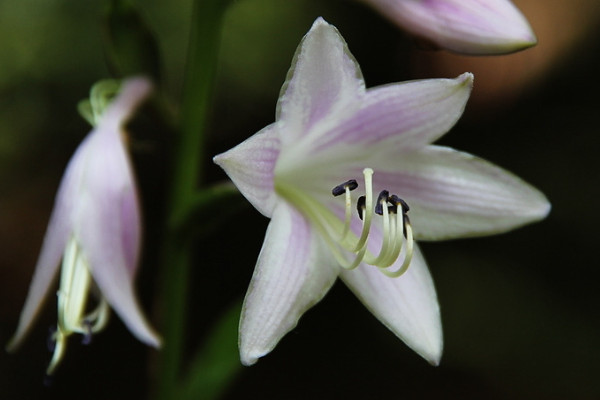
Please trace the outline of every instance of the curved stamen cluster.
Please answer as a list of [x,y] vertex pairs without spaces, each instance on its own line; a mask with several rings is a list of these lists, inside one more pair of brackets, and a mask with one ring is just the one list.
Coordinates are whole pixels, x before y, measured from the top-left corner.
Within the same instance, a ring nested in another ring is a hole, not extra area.
[[108,320],[110,308],[105,299],[101,298],[97,307],[92,311],[85,314],[87,302],[92,283],[92,278],[88,262],[75,239],[70,239],[65,249],[61,271],[60,287],[57,293],[58,299],[58,317],[57,328],[52,334],[50,339],[53,344],[53,356],[46,373],[50,376],[64,355],[67,339],[71,334],[76,333],[83,335],[83,343],[88,344],[91,340],[91,336],[105,327]]
[[[363,171],[365,186],[365,195],[359,197],[357,201],[357,208],[358,216],[362,222],[361,235],[355,240],[349,237],[350,227],[352,219],[352,197],[351,192],[359,186],[356,180],[350,180],[333,188],[332,192],[333,196],[345,195],[345,222],[340,236],[337,242],[346,250],[355,254],[354,259],[349,261],[346,257],[334,251],[334,254],[343,268],[350,269],[356,268],[362,262],[375,266],[384,274],[391,277],[397,277],[406,272],[411,261],[413,253],[413,233],[407,213],[409,209],[407,203],[396,195],[384,190],[380,192],[374,205],[372,182],[373,170],[367,167]],[[367,251],[369,236],[374,215],[382,216],[382,244],[378,254],[374,255]],[[403,262],[399,268],[394,271],[388,270],[399,258],[406,239],[406,245]]]

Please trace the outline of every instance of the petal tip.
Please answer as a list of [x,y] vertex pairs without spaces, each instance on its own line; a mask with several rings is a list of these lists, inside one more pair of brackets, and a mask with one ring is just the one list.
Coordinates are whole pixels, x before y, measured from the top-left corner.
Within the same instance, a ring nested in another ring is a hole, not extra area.
[[545,219],[549,214],[552,208],[552,206],[550,202],[542,195],[543,197],[540,201],[533,214],[534,221],[537,221]]
[[322,17],[320,16],[316,18],[310,30],[312,31],[312,30],[323,27],[328,27],[331,25]]
[[421,346],[417,347],[417,343],[413,343],[413,345],[407,343],[414,351],[427,361],[430,365],[434,366],[438,366],[440,364],[443,352],[443,337],[442,332],[440,326],[439,330],[433,330],[433,334],[428,338],[423,337],[419,344]]
[[456,78],[457,82],[466,86],[473,87],[474,77],[473,73],[469,72],[465,72]]
[[428,353],[424,354],[421,354],[424,359],[432,366],[436,367],[440,365],[441,360],[443,352],[443,344],[442,346],[441,344]]
[[260,358],[266,354],[259,353],[261,354],[256,354],[256,352],[248,351],[243,350],[240,346],[240,360],[242,364],[243,365],[248,367],[254,365],[258,360]]
[[123,82],[124,87],[127,91],[131,91],[134,95],[133,97],[142,99],[149,95],[153,89],[153,85],[150,79],[143,76],[137,76],[128,79]]
[[124,80],[118,95],[108,107],[102,116],[102,120],[105,124],[116,123],[120,125],[126,122],[133,115],[135,111],[151,94],[153,90],[153,84],[151,80],[142,76],[129,78]]
[[213,163],[219,166],[221,166],[223,161],[223,154],[225,153],[220,153],[222,154],[217,155],[212,158]]
[[162,339],[157,333],[153,332],[152,331],[151,336],[150,336],[143,342],[146,344],[154,348],[158,349],[162,348]]

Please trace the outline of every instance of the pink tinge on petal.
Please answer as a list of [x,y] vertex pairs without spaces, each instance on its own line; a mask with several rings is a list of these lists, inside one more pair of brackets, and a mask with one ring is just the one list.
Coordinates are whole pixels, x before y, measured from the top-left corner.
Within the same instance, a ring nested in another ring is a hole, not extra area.
[[270,125],[240,144],[226,152],[214,157],[213,161],[223,169],[240,191],[257,210],[267,217],[271,217],[276,201],[276,197],[273,186],[275,165],[279,156],[280,150],[279,127],[276,123]]
[[[76,218],[74,222],[74,231],[83,252],[88,259],[92,274],[102,294],[134,335],[143,342],[153,346],[159,346],[160,340],[145,319],[136,298],[133,287],[133,280],[136,268],[140,243],[140,218],[134,178],[121,134],[121,124],[103,118],[95,130],[92,144],[93,148],[86,159],[84,183],[78,196]],[[126,83],[120,95],[115,100],[116,104],[124,104],[120,96],[131,97],[129,90],[138,89]],[[111,130],[117,130],[119,134],[112,134]]]
[[115,133],[119,132],[117,128],[123,125],[129,119],[144,100],[149,96],[153,89],[152,82],[146,78],[142,77],[135,77],[123,81],[122,86],[118,95],[111,103],[103,113],[99,124],[103,124],[106,127],[110,127],[109,131]]
[[[412,349],[433,365],[438,365],[443,351],[443,340],[440,313],[435,288],[426,264],[417,246],[415,246],[413,258],[408,271],[403,275],[397,278],[388,278],[375,267],[363,264],[356,269],[342,272],[340,277],[363,303],[379,320]],[[400,258],[395,264],[402,263]],[[399,267],[392,265],[391,270]]]
[[528,22],[516,7],[508,0],[429,0],[425,1],[409,0],[363,0],[380,11],[384,15],[402,27],[416,35],[424,37],[443,47],[454,51],[471,54],[500,54],[519,50],[534,45],[537,40]]
[[159,340],[145,321],[133,293],[132,282],[138,258],[140,235],[139,210],[132,173],[121,136],[121,127],[134,110],[150,93],[152,86],[145,78],[134,78],[124,82],[121,92],[106,110],[98,125],[83,141],[69,163],[62,180],[44,242],[17,331],[8,347],[10,351],[19,345],[48,292],[56,274],[68,240],[72,238],[77,242],[88,261],[93,274],[103,294],[135,335],[148,344],[159,345]]
[[506,231],[543,218],[547,215],[550,205],[543,194],[516,176],[486,161],[469,154],[438,146],[430,146],[420,151],[404,154],[385,163],[374,161],[376,172],[373,178],[375,191],[386,189],[396,194],[408,202],[411,208],[410,212],[411,220],[417,238],[431,240],[458,237],[487,235]]
[[89,153],[91,133],[82,142],[69,162],[61,181],[56,197],[54,206],[28,293],[20,318],[17,330],[7,347],[8,351],[13,351],[20,345],[48,294],[58,270],[67,243],[72,233],[73,210],[76,206],[76,200],[80,187],[85,167],[85,160]]
[[286,81],[282,89],[277,108],[277,120],[284,122],[281,138],[285,143],[292,143],[304,136],[316,124],[324,118],[345,108],[364,92],[364,82],[358,65],[350,53],[344,40],[335,27],[325,22],[322,18],[318,18],[303,39],[297,50]]
[[140,208],[135,187],[131,187],[126,189],[121,198],[121,210],[120,214],[121,228],[121,239],[127,268],[130,275],[134,278],[137,268],[141,242],[140,215]]
[[246,365],[254,364],[258,359],[271,351],[285,334],[295,327],[302,314],[320,300],[333,284],[337,276],[337,270],[331,257],[321,240],[311,229],[309,222],[297,211],[281,201],[276,208],[266,233],[265,239],[244,303],[240,325],[240,354],[242,363]]
[[470,94],[473,82],[473,74],[466,73],[454,79],[429,79],[388,85],[367,90],[359,109],[350,111],[327,132],[311,139],[311,151],[317,152],[343,153],[335,151],[336,145],[352,154],[352,147],[358,147],[361,153],[374,152],[393,149],[397,151],[421,147],[437,139],[448,131],[461,116]]

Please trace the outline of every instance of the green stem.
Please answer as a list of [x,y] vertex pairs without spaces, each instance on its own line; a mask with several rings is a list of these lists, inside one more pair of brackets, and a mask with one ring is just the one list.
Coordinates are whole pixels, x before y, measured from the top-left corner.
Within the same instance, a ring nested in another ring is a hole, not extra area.
[[192,258],[192,241],[182,237],[179,226],[175,226],[171,223],[180,215],[185,214],[188,208],[193,206],[193,200],[203,177],[202,164],[204,157],[205,134],[214,84],[222,21],[228,1],[220,0],[196,0],[194,3],[193,16],[184,84],[180,132],[173,156],[172,184],[165,225],[166,233],[163,244],[162,263],[162,308],[164,343],[159,364],[159,379],[156,394],[158,399],[170,399],[177,398],[178,384],[181,369],[186,315],[187,286]]

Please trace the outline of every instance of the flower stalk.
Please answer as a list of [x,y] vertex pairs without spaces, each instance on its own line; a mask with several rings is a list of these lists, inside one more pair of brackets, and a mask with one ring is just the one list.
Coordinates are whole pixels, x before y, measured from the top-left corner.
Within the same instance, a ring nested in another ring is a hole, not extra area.
[[192,258],[192,243],[179,235],[179,231],[185,227],[173,222],[182,221],[178,216],[187,214],[194,205],[194,201],[203,177],[204,140],[213,88],[216,69],[222,22],[228,1],[218,0],[196,0],[193,7],[192,20],[184,85],[180,131],[172,158],[173,162],[172,169],[170,195],[165,224],[165,236],[162,254],[162,303],[164,319],[163,323],[165,346],[161,356],[157,399],[167,399],[176,398],[181,367],[184,342],[183,334],[186,328],[185,319],[187,310],[186,303],[188,291],[187,286]]

